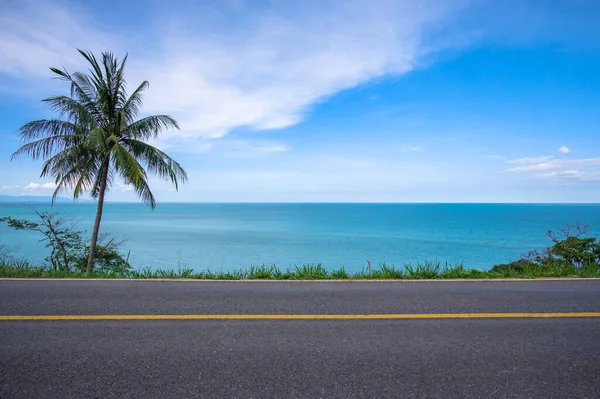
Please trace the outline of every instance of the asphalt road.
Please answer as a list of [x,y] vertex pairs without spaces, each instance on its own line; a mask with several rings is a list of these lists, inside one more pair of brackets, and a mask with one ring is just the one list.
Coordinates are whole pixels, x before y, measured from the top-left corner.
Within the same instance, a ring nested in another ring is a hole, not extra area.
[[[13,321],[0,319],[0,398],[454,398],[600,398],[600,317],[566,318],[396,319],[322,320],[92,320]],[[213,315],[246,314],[375,314],[600,312],[600,280],[481,282],[348,282],[341,283],[259,282],[13,281],[0,281],[0,315],[133,315],[190,314]]]

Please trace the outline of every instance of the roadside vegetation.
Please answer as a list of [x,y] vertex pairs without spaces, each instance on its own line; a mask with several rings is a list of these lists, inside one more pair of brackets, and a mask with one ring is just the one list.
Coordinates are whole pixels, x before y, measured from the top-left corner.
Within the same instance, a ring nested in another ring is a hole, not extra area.
[[213,271],[197,272],[190,268],[166,269],[129,269],[122,271],[111,270],[86,273],[70,270],[56,270],[43,266],[34,266],[26,262],[10,260],[5,257],[0,260],[0,278],[109,278],[144,279],[195,279],[218,280],[326,280],[371,279],[393,280],[402,279],[476,279],[566,277],[600,277],[598,266],[577,269],[566,265],[557,264],[550,268],[535,267],[494,269],[486,271],[465,268],[462,264],[443,264],[429,261],[413,264],[406,264],[400,268],[382,264],[370,271],[364,270],[353,273],[346,271],[343,267],[329,271],[320,264],[307,264],[285,269],[281,269],[274,265],[251,266],[250,268],[227,272],[217,272]]
[[306,280],[357,279],[436,279],[577,277],[600,277],[600,243],[596,238],[588,236],[589,227],[581,224],[566,225],[557,232],[549,231],[547,235],[553,244],[541,250],[533,250],[512,263],[496,265],[485,271],[466,267],[461,263],[453,264],[431,261],[408,263],[400,267],[383,263],[372,268],[370,262],[359,272],[348,272],[344,267],[328,270],[321,264],[306,264],[283,269],[273,265],[262,265],[226,272],[210,270],[199,272],[187,267],[172,269],[150,268],[134,269],[120,251],[122,242],[117,242],[106,235],[100,235],[97,249],[95,267],[87,272],[87,254],[89,248],[73,220],[48,212],[34,211],[39,219],[35,221],[14,219],[9,217],[0,218],[0,221],[17,230],[30,230],[39,233],[49,252],[43,263],[36,265],[15,257],[7,247],[0,245],[0,278],[83,278],[174,279],[243,280]]

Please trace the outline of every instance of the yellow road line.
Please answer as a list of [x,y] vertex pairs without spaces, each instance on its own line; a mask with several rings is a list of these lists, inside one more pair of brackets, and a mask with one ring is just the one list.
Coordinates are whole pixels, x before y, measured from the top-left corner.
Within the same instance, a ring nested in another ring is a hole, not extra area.
[[0,315],[0,321],[50,320],[55,321],[78,320],[290,320],[345,320],[349,319],[354,320],[411,319],[474,319],[497,318],[593,318],[600,317],[600,312],[567,312],[565,313],[456,313],[420,314],[203,314],[139,315],[14,315]]

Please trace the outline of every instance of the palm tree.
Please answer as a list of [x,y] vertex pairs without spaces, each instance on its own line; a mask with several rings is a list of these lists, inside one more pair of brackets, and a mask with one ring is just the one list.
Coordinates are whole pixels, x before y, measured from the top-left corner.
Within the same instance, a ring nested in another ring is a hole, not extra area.
[[72,95],[52,97],[42,100],[59,116],[55,119],[31,121],[20,128],[21,141],[26,143],[11,156],[11,160],[22,155],[45,160],[40,177],[53,176],[57,185],[53,197],[53,201],[61,190],[72,189],[75,200],[84,191],[89,191],[92,197],[98,201],[96,216],[91,238],[86,273],[90,272],[93,267],[105,194],[117,177],[133,187],[140,198],[154,209],[156,202],[148,184],[148,173],[172,182],[176,187],[187,180],[187,174],[180,164],[163,152],[147,143],[149,139],[157,138],[162,131],[169,128],[179,129],[176,121],[167,115],[157,115],[136,119],[142,102],[142,93],[150,86],[147,81],[142,82],[131,94],[127,93],[124,72],[127,55],[120,61],[110,52],[103,52],[100,63],[91,52],[78,50],[91,66],[89,73],[76,72],[70,75],[66,70],[50,68],[60,79],[70,83]]

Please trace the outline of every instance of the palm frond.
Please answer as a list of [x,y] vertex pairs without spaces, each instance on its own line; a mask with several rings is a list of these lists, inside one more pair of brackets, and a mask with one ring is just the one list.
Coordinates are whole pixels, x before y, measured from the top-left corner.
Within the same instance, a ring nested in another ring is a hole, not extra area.
[[114,171],[127,180],[127,182],[131,184],[135,187],[137,187],[140,181],[148,179],[146,171],[136,158],[124,146],[117,145],[112,148],[112,156]]
[[71,86],[71,97],[75,100],[79,102],[88,109],[88,111],[96,117],[100,119],[101,115],[96,103],[96,92],[86,75],[77,72],[72,75],[65,70],[61,70],[57,68],[50,68],[52,72],[58,75],[58,79],[70,82]]
[[85,149],[85,143],[81,143],[67,148],[46,160],[42,166],[41,177],[54,176],[57,186],[52,197],[54,198],[64,189],[81,187],[75,193],[74,198],[78,198],[81,188],[87,189],[91,188],[90,182],[93,177],[98,172],[100,161]]
[[77,136],[50,136],[23,145],[11,155],[11,160],[16,159],[17,157],[26,155],[33,159],[37,159],[41,158],[45,159],[51,156],[55,153],[76,144],[78,139]]
[[59,118],[66,117],[70,121],[81,126],[93,126],[95,123],[94,115],[89,111],[89,107],[67,96],[59,96],[55,97],[52,97],[41,100],[49,106],[50,110],[58,114]]
[[146,171],[133,154],[132,154],[123,146],[115,146],[113,149],[113,165],[115,170],[121,177],[125,183],[131,185],[134,189],[139,198],[150,205],[154,209],[156,205],[155,199],[153,194],[151,191],[147,181],[147,175]]
[[29,122],[20,128],[21,141],[36,140],[25,144],[11,155],[11,160],[23,155],[27,155],[35,159],[42,157],[46,158],[55,152],[76,144],[82,140],[83,136],[79,126],[71,122],[59,120],[40,120]]
[[139,112],[139,108],[142,104],[142,94],[149,86],[149,82],[144,80],[133,92],[125,102],[122,108],[122,111],[125,116],[124,121],[125,123],[130,124],[134,122],[135,118]]
[[88,151],[84,143],[72,146],[71,146],[57,153],[45,161],[42,167],[41,177],[51,176],[55,176],[57,180],[61,180],[65,179],[65,176],[71,176],[66,183],[70,186],[77,179],[72,175],[79,169],[83,169],[90,165],[97,164],[98,157],[94,154]]
[[114,83],[114,92],[116,99],[116,105],[121,109],[122,109],[127,100],[127,84],[125,79],[124,70],[128,58],[128,54],[125,55],[117,67],[117,59],[114,60],[114,66],[116,67]]
[[[146,180],[141,180],[137,186],[134,186],[134,189],[138,197],[142,199],[146,203],[150,205],[153,210],[156,206],[155,198]],[[131,184],[126,178],[124,183]]]
[[105,116],[102,112],[100,101],[101,95],[95,82],[86,74],[79,72],[75,72],[72,76],[71,96],[83,105],[95,117],[97,125],[106,120]]
[[123,139],[122,143],[135,158],[140,160],[147,165],[148,172],[161,178],[166,180],[170,180],[174,185],[177,190],[180,183],[185,183],[188,179],[187,174],[181,165],[162,151],[142,141],[131,139]]
[[70,121],[66,121],[55,119],[49,120],[38,120],[30,122],[22,126],[19,130],[22,141],[25,141],[44,137],[77,135],[81,132],[80,127]]
[[84,190],[90,191],[94,188],[95,177],[98,175],[97,170],[97,165],[84,165],[79,171],[79,176],[76,183],[73,187],[73,195],[74,199],[78,198]]
[[85,58],[92,67],[92,75],[98,77],[101,81],[103,77],[102,74],[102,70],[99,65],[97,60],[93,53],[90,51],[86,51],[79,49],[77,49],[80,54]]
[[98,127],[91,130],[87,133],[86,140],[86,144],[88,147],[89,151],[98,153],[103,154],[107,154],[109,151],[108,140],[110,136],[104,128]]
[[167,115],[153,115],[139,120],[129,125],[122,134],[125,137],[140,140],[156,139],[162,131],[171,128],[180,129],[177,123],[174,119]]

